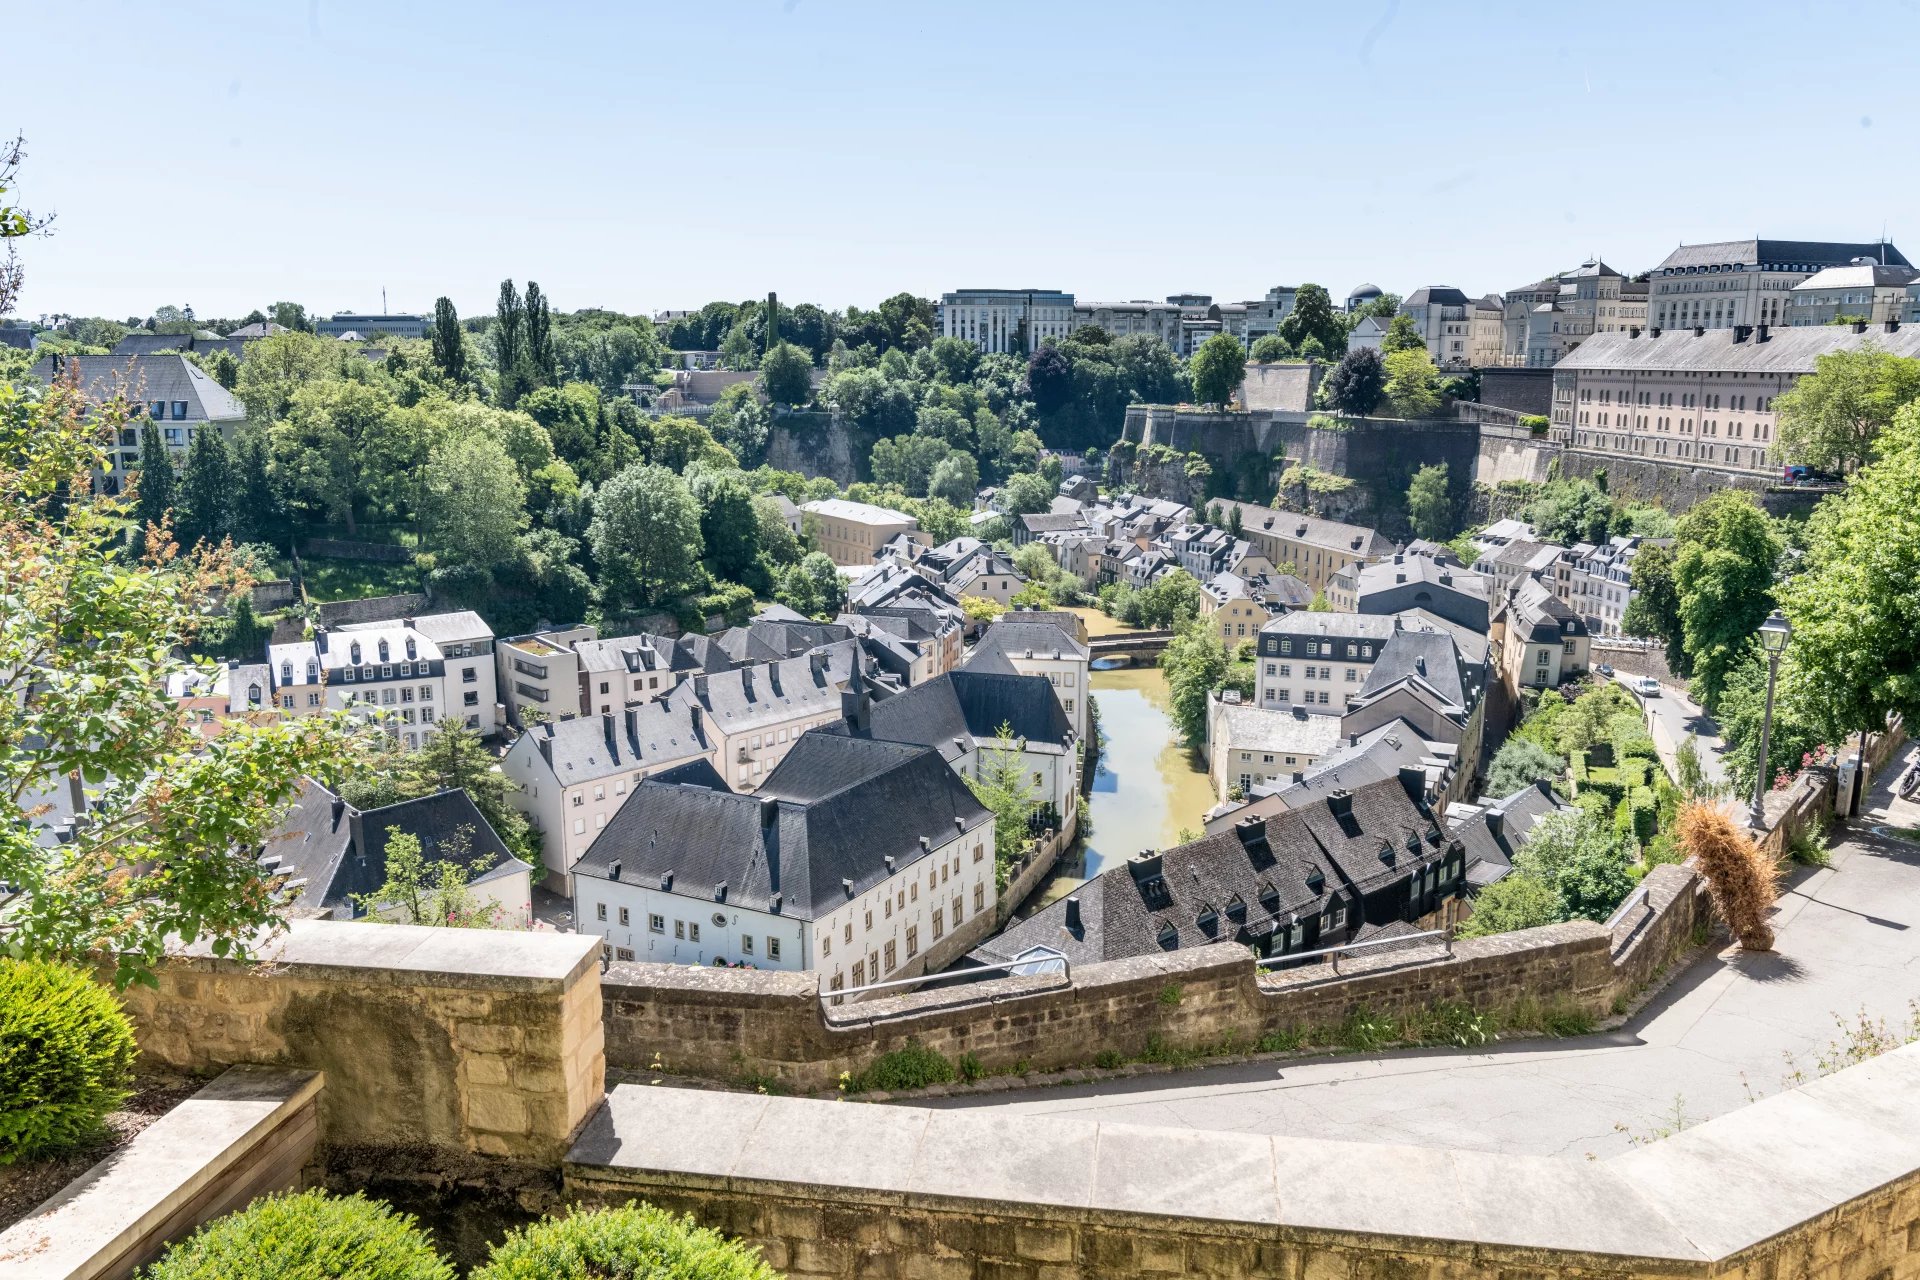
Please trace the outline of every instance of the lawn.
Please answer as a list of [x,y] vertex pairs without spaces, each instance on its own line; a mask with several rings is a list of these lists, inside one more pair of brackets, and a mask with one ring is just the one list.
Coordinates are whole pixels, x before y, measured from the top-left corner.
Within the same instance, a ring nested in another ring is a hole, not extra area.
[[[420,573],[411,563],[304,557],[302,563],[304,582],[309,599],[315,602],[327,602],[417,592],[421,589]],[[292,566],[277,561],[276,572],[289,574]]]

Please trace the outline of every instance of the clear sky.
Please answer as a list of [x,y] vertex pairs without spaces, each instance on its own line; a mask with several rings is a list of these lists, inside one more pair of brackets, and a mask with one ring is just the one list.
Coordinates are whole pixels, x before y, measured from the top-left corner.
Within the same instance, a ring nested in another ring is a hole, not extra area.
[[29,277],[18,311],[143,316],[166,302],[229,316],[287,297],[321,310],[418,309],[447,293],[465,314],[489,308],[501,277],[538,280],[561,310],[595,305],[636,312],[765,294],[835,306],[967,286],[1064,288],[1084,298],[1149,298],[1188,290],[1238,300],[1311,279],[1342,295],[1363,280],[1402,293],[1429,282],[1503,291],[1597,253],[1626,271],[1652,267],[1675,243],[1741,237],[1892,239],[1917,254],[1920,10],[1915,3],[1446,3],[1424,0],[1296,4],[708,0],[678,3],[173,3],[13,5],[0,22],[8,75],[0,126],[25,132],[31,152],[18,194],[31,209],[57,214],[56,237],[24,246]]

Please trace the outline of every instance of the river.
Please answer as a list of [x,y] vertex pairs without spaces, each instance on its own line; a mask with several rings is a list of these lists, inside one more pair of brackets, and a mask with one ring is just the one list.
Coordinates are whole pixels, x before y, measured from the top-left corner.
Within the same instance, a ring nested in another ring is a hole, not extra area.
[[1180,745],[1168,716],[1168,685],[1158,666],[1094,670],[1091,677],[1103,744],[1085,814],[1090,830],[1063,854],[1057,868],[1020,910],[1022,917],[1067,894],[1080,883],[1145,848],[1165,848],[1179,843],[1180,829],[1202,830],[1202,816],[1215,802],[1210,782],[1199,759]]

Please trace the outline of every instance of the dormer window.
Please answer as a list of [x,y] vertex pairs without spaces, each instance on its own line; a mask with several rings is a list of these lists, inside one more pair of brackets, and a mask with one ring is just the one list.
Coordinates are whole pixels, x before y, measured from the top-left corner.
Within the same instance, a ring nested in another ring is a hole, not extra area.
[[383,663],[390,662],[390,647],[388,641],[381,639],[378,643],[379,660]]
[[290,661],[283,661],[281,668],[281,678],[283,683],[288,684],[292,684],[292,665]]
[[350,661],[354,666],[360,665],[362,658],[362,649],[359,641],[353,641],[350,645],[349,653]]
[[317,662],[310,660],[307,664],[307,683],[312,684],[318,682],[318,666]]
[[1241,921],[1245,919],[1247,910],[1244,900],[1236,893],[1229,900],[1226,907],[1226,914],[1230,920]]
[[409,637],[405,642],[406,657],[410,660],[417,658],[417,643],[413,638]]
[[1305,883],[1308,890],[1316,895],[1321,892],[1325,884],[1325,877],[1318,868],[1310,868],[1305,878]]
[[1178,933],[1172,923],[1163,919],[1159,924],[1157,935],[1157,943],[1164,950],[1170,951],[1176,949],[1178,945]]
[[1210,934],[1218,927],[1218,914],[1209,904],[1203,904],[1196,920],[1197,925],[1201,930]]
[[1265,912],[1271,915],[1277,912],[1280,900],[1277,890],[1270,884],[1262,884],[1259,902]]

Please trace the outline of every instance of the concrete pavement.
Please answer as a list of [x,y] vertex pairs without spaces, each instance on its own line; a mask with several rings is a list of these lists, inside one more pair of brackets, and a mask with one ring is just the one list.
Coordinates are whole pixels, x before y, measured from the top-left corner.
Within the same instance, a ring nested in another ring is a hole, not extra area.
[[[1859,824],[1835,846],[1832,869],[1797,869],[1776,910],[1777,951],[1750,955],[1731,948],[1693,964],[1617,1032],[1575,1039],[1518,1043],[1485,1050],[1412,1050],[1373,1056],[1245,1064],[1088,1085],[943,1099],[914,1105],[1000,1108],[1017,1113],[1058,1114],[1205,1130],[1294,1134],[1372,1142],[1424,1144],[1571,1157],[1620,1151],[1633,1135],[1650,1136],[1673,1123],[1675,1108],[1690,1124],[1784,1089],[1796,1062],[1812,1075],[1814,1055],[1839,1036],[1836,1020],[1865,1012],[1900,1029],[1920,986],[1920,843],[1891,838]],[[1881,827],[1920,826],[1920,807],[1893,799],[1890,788],[1904,765],[1885,769],[1864,821]]]
[[1633,690],[1636,677],[1617,673],[1613,678],[1640,702],[1647,715],[1649,730],[1669,776],[1677,776],[1677,752],[1688,736],[1694,736],[1703,773],[1709,783],[1720,785],[1728,783],[1725,761],[1726,744],[1721,740],[1717,723],[1689,698],[1684,687],[1662,682],[1659,697],[1644,697]]

